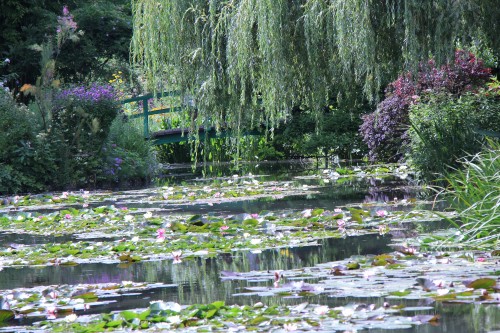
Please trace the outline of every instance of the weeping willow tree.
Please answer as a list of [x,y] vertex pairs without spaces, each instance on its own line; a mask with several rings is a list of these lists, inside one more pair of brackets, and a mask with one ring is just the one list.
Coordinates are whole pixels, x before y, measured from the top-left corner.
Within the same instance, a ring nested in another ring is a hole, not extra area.
[[441,64],[452,57],[457,44],[481,43],[499,55],[500,11],[497,0],[241,0],[132,0],[134,32],[131,46],[133,62],[143,68],[150,89],[156,90],[175,87],[194,100],[195,109],[185,108],[191,116],[190,126],[213,125],[217,128],[227,127],[233,129],[236,139],[246,129],[265,124],[270,130],[288,118],[293,107],[301,107],[315,113],[319,124],[323,108],[331,102],[368,100],[375,103],[382,88],[402,71],[415,69],[419,62],[432,56]]

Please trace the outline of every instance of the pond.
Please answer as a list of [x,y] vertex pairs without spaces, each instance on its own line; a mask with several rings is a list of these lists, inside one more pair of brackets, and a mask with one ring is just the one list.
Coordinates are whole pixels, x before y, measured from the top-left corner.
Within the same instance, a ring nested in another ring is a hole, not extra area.
[[93,331],[139,329],[147,331],[240,331],[285,332],[289,331],[342,332],[492,332],[500,329],[500,310],[497,283],[500,270],[498,253],[435,248],[434,243],[451,232],[445,202],[435,202],[432,193],[416,185],[405,166],[359,166],[322,170],[309,163],[290,162],[248,165],[244,172],[219,170],[218,177],[207,178],[181,167],[170,169],[164,185],[140,190],[75,192],[4,198],[0,207],[0,320],[2,332],[33,331]]

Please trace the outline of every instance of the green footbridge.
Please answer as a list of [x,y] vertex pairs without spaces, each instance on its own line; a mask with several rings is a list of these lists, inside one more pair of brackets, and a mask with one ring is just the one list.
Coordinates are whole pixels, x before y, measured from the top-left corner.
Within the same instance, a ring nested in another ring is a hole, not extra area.
[[[131,119],[138,118],[143,118],[144,130],[144,138],[151,141],[153,144],[157,145],[182,142],[195,139],[197,133],[193,133],[190,128],[176,128],[154,132],[150,132],[149,119],[150,116],[182,111],[182,106],[175,107],[157,108],[150,110],[149,102],[151,99],[155,99],[180,96],[180,93],[176,91],[171,91],[152,94],[152,93],[126,99],[121,101],[122,105],[133,103],[138,103],[140,108],[142,108],[142,112],[133,114],[127,116]],[[216,131],[215,127],[211,126],[202,126],[197,129],[200,140],[204,140],[206,138],[219,138],[231,135],[229,130]],[[245,135],[262,135],[263,131],[253,131],[245,132]]]

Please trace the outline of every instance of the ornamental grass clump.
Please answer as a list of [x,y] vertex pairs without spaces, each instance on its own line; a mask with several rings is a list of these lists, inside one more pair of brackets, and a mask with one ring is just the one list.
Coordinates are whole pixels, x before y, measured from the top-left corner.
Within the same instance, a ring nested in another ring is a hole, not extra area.
[[500,236],[500,143],[497,141],[490,141],[489,146],[479,153],[470,157],[463,161],[464,168],[449,175],[447,179],[450,185],[447,192],[451,200],[452,205],[459,213],[459,222],[454,224],[459,228],[459,232],[455,240],[456,241],[467,246],[478,248],[489,248],[498,249]]

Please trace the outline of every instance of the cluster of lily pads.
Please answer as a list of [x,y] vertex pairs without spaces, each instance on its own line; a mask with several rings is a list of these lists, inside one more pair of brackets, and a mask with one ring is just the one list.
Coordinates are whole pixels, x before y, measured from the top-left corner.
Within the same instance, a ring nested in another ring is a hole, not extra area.
[[[247,286],[240,294],[248,297],[257,296],[262,300],[250,306],[226,305],[223,301],[183,306],[173,302],[154,301],[145,309],[120,311],[99,315],[86,315],[82,309],[99,305],[101,297],[105,300],[117,295],[140,289],[170,287],[159,284],[150,285],[123,281],[119,284],[88,285],[73,289],[64,286],[57,289],[25,290],[4,294],[4,299],[20,299],[10,316],[21,315],[36,316],[44,312],[50,318],[51,314],[59,312],[59,319],[38,322],[37,327],[57,332],[94,332],[120,330],[204,332],[208,331],[241,332],[336,331],[353,331],[367,329],[406,329],[422,323],[439,322],[441,315],[434,313],[434,302],[454,304],[500,304],[500,287],[497,283],[500,272],[497,266],[500,252],[477,253],[474,259],[463,253],[421,253],[414,248],[400,247],[395,252],[379,255],[355,256],[341,261],[319,264],[313,267],[282,271],[221,272],[221,280],[261,281],[261,286]],[[336,306],[320,305],[308,302],[307,297],[316,295],[325,295],[334,299],[377,297],[385,301],[380,304],[354,303]],[[304,302],[294,305],[266,305],[266,297],[303,298]],[[406,301],[419,300],[418,304],[411,306]]]
[[[416,208],[426,203],[415,199],[403,199],[384,202],[345,205],[331,210],[321,208],[301,210],[263,211],[226,216],[213,213],[198,215],[175,214],[168,210],[169,204],[215,204],[229,200],[251,200],[259,198],[280,198],[291,195],[316,193],[317,187],[298,184],[294,182],[260,181],[253,177],[235,177],[209,184],[166,186],[152,190],[132,191],[140,200],[159,205],[154,208],[133,208],[122,204],[131,193],[109,192],[89,193],[84,191],[47,195],[31,195],[3,198],[0,203],[0,233],[61,237],[64,241],[40,242],[36,244],[6,244],[0,251],[0,267],[71,265],[97,262],[133,264],[138,261],[171,260],[175,263],[244,249],[257,254],[266,249],[279,247],[286,248],[316,244],[323,238],[341,238],[371,234],[394,235],[394,252],[377,255],[356,256],[340,261],[283,271],[222,272],[220,278],[224,281],[247,281],[246,287],[232,296],[255,297],[262,300],[251,305],[226,305],[223,301],[183,306],[173,302],[153,301],[148,308],[87,315],[86,310],[99,308],[124,296],[150,289],[177,287],[173,285],[126,281],[121,283],[48,286],[0,291],[0,323],[20,318],[38,321],[33,330],[61,332],[94,332],[120,330],[163,331],[248,331],[271,332],[306,331],[351,331],[367,329],[406,329],[416,324],[439,321],[439,316],[431,311],[431,302],[499,304],[498,268],[499,252],[425,252],[436,247],[451,231],[406,236],[408,225],[434,223],[454,215]],[[328,179],[386,174],[400,174],[403,179],[409,172],[404,166],[389,167],[325,173],[320,178]],[[318,305],[309,301],[308,296],[335,299],[377,297],[385,302],[376,304]],[[265,301],[267,297],[304,300],[301,304],[272,305]],[[409,307],[403,300],[422,301],[423,305]],[[409,314],[420,311],[424,313],[420,315]]]
[[270,332],[315,331],[324,332],[342,330],[369,328],[378,328],[405,329],[417,324],[438,320],[438,316],[414,316],[408,317],[399,315],[397,311],[375,306],[341,307],[330,308],[326,306],[304,303],[294,306],[267,306],[260,302],[250,306],[227,305],[222,301],[218,301],[208,304],[199,304],[184,306],[171,302],[153,302],[149,308],[138,311],[125,311],[92,317],[63,319],[55,322],[40,322],[41,328],[49,328],[55,332],[71,331],[76,332],[96,332],[128,329],[154,332],[159,331],[208,332],[212,331],[229,332]]
[[5,214],[0,217],[0,231],[6,232],[45,235],[71,235],[72,239],[61,243],[48,243],[31,245],[21,244],[10,244],[0,252],[0,265],[5,266],[28,265],[71,265],[88,262],[110,262],[173,259],[180,260],[181,256],[186,258],[245,249],[256,251],[268,248],[314,244],[318,239],[375,233],[384,234],[406,221],[442,219],[431,211],[414,211],[410,212],[358,207],[349,207],[337,208],[332,211],[321,209],[308,209],[301,211],[264,212],[223,216],[210,214],[189,216],[183,215],[171,215],[159,210],[146,210],[130,209],[111,205],[80,209],[72,208],[57,210],[43,215],[30,212],[20,212]]

